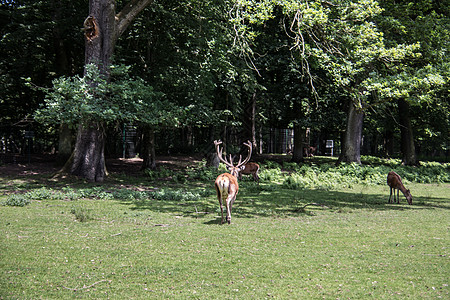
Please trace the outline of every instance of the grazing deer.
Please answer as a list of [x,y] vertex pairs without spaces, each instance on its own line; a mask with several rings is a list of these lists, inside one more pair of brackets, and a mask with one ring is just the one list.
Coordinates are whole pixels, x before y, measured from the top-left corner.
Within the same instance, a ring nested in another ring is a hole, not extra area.
[[409,205],[412,205],[412,196],[409,189],[408,191],[402,183],[401,178],[397,173],[396,173],[392,171],[388,173],[387,179],[387,183],[390,188],[390,196],[388,202],[389,203],[391,203],[391,198],[393,193],[393,203],[395,203],[395,191],[397,188],[397,203],[399,203],[399,189],[403,193],[406,198]]
[[258,173],[260,168],[259,164],[252,162],[247,162],[249,163],[245,164],[245,168],[240,172],[239,173],[239,180],[243,179],[242,178],[242,174],[247,175],[252,175],[254,180],[258,182],[259,182],[259,178]]
[[230,155],[228,160],[222,156],[223,148],[219,150],[219,145],[223,143],[220,141],[214,141],[214,142],[219,160],[227,166],[230,173],[224,173],[218,176],[215,182],[215,187],[220,206],[221,212],[221,224],[225,223],[224,222],[222,200],[226,206],[226,219],[229,225],[231,222],[231,214],[232,206],[235,200],[238,193],[239,187],[237,177],[251,157],[252,151],[252,146],[250,142],[244,143],[248,148],[248,155],[246,159],[242,161],[242,156],[240,156],[239,161],[236,166],[233,163],[232,156]]

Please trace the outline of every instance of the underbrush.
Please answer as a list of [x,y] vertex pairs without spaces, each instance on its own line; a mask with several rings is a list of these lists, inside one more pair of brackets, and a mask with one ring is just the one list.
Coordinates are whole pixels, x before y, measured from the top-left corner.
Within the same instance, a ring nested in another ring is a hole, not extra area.
[[[244,176],[240,183],[250,192],[268,192],[281,188],[294,190],[299,189],[320,189],[327,190],[343,188],[350,188],[356,184],[367,185],[386,185],[386,178],[389,171],[395,171],[401,176],[404,184],[413,183],[450,183],[450,164],[444,164],[431,162],[423,163],[419,167],[401,166],[397,160],[382,160],[378,158],[364,157],[365,164],[342,164],[336,167],[334,163],[326,163],[316,164],[312,162],[301,164],[286,162],[280,164],[273,161],[266,161],[262,163],[259,175],[261,184],[255,184],[250,176]],[[25,206],[32,201],[55,200],[75,201],[81,199],[92,199],[105,200],[116,199],[122,201],[142,201],[148,199],[178,201],[192,201],[199,198],[211,196],[216,192],[212,188],[203,189],[186,189],[183,185],[187,182],[213,182],[219,173],[227,172],[225,167],[222,163],[218,169],[204,166],[204,161],[194,166],[189,167],[184,170],[173,170],[162,168],[156,171],[146,170],[145,174],[151,182],[156,182],[158,187],[151,191],[138,191],[133,189],[96,187],[77,189],[66,187],[59,190],[45,187],[32,190],[25,193],[16,192],[7,196],[0,204],[11,206]],[[171,183],[173,187],[160,188],[161,182]],[[374,164],[366,164],[370,161]]]
[[[0,299],[144,298],[159,299],[215,298],[340,299],[392,299],[426,299],[449,298],[448,229],[448,165],[426,165],[416,168],[380,165],[342,165],[337,167],[332,164],[261,163],[260,183],[254,182],[250,175],[241,179],[238,198],[234,205],[231,224],[220,226],[220,211],[213,184],[215,177],[226,169],[222,165],[219,170],[196,168],[181,172],[166,169],[151,173],[154,179],[113,177],[99,187],[90,183],[50,182],[45,188],[35,182],[11,181],[2,191],[0,198],[5,205],[26,207],[0,207],[0,231],[2,235],[0,269]],[[442,182],[446,184],[412,184],[415,205],[409,206],[403,198],[400,204],[387,204],[388,190],[385,181],[386,173],[395,169],[407,182]]]
[[155,191],[140,191],[129,189],[120,189],[116,188],[104,190],[103,188],[99,187],[80,189],[64,188],[60,190],[55,190],[51,188],[42,187],[22,194],[14,194],[8,195],[5,201],[1,202],[2,205],[9,206],[24,206],[29,204],[33,201],[55,200],[74,201],[85,199],[108,200],[114,199],[121,201],[142,201],[150,199],[158,200],[181,201],[191,201],[214,194],[214,192],[209,189],[188,190],[182,189],[162,189]]

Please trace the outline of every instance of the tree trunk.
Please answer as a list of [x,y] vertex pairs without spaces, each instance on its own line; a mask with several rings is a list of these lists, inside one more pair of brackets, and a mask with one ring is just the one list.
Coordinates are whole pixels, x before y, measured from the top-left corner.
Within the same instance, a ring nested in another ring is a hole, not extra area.
[[342,152],[339,158],[338,162],[345,162],[350,163],[352,162],[361,163],[360,155],[361,141],[362,130],[364,113],[361,109],[356,108],[352,101],[349,106],[347,124],[342,147]]
[[300,126],[296,124],[294,127],[294,142],[293,153],[291,161],[296,163],[303,162],[303,148],[305,137],[305,132]]
[[143,163],[141,169],[143,170],[148,169],[155,170],[156,168],[155,142],[155,136],[153,128],[149,126],[144,126],[143,130],[142,143],[141,150],[142,148],[142,153]]
[[79,126],[73,159],[72,165],[70,169],[71,174],[85,178],[90,181],[95,182],[102,182],[107,173],[106,174],[104,151],[105,140],[104,129],[101,124],[93,122]]
[[[115,1],[111,0],[89,0],[90,15],[85,21],[85,35],[86,39],[85,50],[85,65],[92,64],[96,65],[100,71],[100,74],[109,80],[109,69],[115,41],[115,32],[114,28],[115,20]],[[104,146],[105,141],[104,136],[103,124],[93,121],[88,120],[86,124],[79,126],[77,136],[74,153],[74,158],[70,170],[71,174],[86,178],[90,181],[103,181],[105,174],[105,169]],[[85,74],[87,70],[85,67]]]
[[[115,44],[118,38],[125,30],[132,21],[150,2],[150,0],[133,0],[128,2],[124,7],[120,13],[116,14],[115,9],[116,0],[89,0],[89,15],[84,22],[85,44],[85,65],[93,64],[100,70],[100,74],[108,81],[110,76],[109,69]],[[106,174],[104,151],[105,139],[103,125],[95,120],[85,120],[85,124],[79,126],[77,136],[72,165],[70,169],[71,173],[78,176],[83,177],[91,181],[103,181]]]
[[[256,128],[256,98],[257,94],[254,92],[247,103],[243,113],[243,138],[246,142],[248,140],[251,142],[253,149],[257,149]],[[247,151],[247,147],[243,146],[242,145],[241,152]],[[257,151],[253,151],[253,153],[257,153]]]
[[384,139],[384,155],[387,157],[392,157],[394,153],[394,132],[392,129],[388,128],[387,127],[385,132]]
[[256,137],[256,92],[254,92],[252,96],[251,105],[251,141],[253,149],[255,149],[257,148]]
[[417,160],[415,150],[414,140],[410,116],[410,106],[408,102],[401,98],[398,102],[401,139],[402,163],[406,165],[417,165]]

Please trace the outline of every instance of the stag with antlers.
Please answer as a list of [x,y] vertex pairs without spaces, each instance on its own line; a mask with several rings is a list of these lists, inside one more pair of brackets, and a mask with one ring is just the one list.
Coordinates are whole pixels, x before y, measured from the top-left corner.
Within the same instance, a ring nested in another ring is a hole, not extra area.
[[249,140],[244,145],[248,147],[248,153],[247,158],[242,161],[242,155],[240,155],[239,162],[235,166],[231,155],[229,155],[229,160],[223,157],[223,148],[219,150],[219,146],[223,143],[219,140],[214,142],[217,154],[220,161],[226,165],[230,173],[224,173],[219,175],[215,181],[215,187],[220,206],[221,212],[221,224],[225,223],[224,222],[223,209],[223,201],[226,206],[226,219],[228,224],[232,223],[231,222],[231,214],[232,206],[235,200],[238,193],[239,187],[237,179],[241,171],[245,168],[245,164],[250,160],[252,152],[252,146]]

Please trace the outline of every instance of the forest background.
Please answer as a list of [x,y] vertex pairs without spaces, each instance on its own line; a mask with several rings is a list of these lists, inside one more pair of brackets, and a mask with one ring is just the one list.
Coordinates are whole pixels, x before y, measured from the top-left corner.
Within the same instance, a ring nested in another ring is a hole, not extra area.
[[[66,165],[68,171],[94,181],[103,181],[104,156],[131,156],[137,153],[143,160],[143,168],[155,169],[155,156],[162,153],[205,154],[213,152],[213,140],[221,138],[229,151],[235,153],[243,141],[251,140],[255,154],[290,151],[294,162],[302,162],[305,147],[315,146],[319,154],[324,154],[326,140],[334,140],[340,161],[359,163],[361,154],[401,158],[405,165],[416,165],[421,157],[448,161],[449,95],[449,4],[447,0],[397,1],[150,1],[57,1],[6,1],[1,1],[0,87],[0,131],[4,160],[8,159],[8,153],[57,153],[59,162]],[[94,169],[87,170],[80,162],[94,149]],[[283,132],[293,132],[291,149],[273,141],[286,139]],[[132,141],[125,140],[130,131]]]

